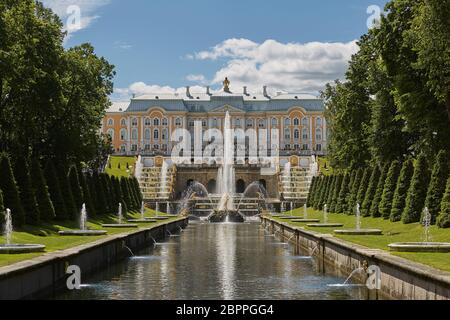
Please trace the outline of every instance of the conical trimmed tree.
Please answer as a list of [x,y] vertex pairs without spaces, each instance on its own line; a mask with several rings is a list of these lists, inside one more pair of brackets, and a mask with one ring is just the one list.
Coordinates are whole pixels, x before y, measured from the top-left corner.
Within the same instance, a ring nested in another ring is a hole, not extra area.
[[57,173],[52,161],[48,160],[45,167],[44,172],[48,188],[50,194],[50,198],[54,207],[55,213],[55,218],[60,221],[68,219],[69,215],[68,215],[66,206],[61,190],[60,183],[58,178]]
[[380,170],[378,165],[375,165],[371,173],[367,189],[365,193],[364,199],[362,202],[361,210],[361,214],[366,217],[371,215],[370,211],[374,196],[375,195],[380,176]]
[[318,209],[318,205],[321,193],[324,186],[324,182],[325,178],[324,176],[320,176],[318,180],[318,185],[316,190],[315,191],[313,202],[313,208],[317,210]]
[[381,201],[382,195],[383,194],[385,181],[390,167],[390,163],[386,163],[383,167],[381,171],[373,199],[371,204],[370,211],[372,217],[379,217],[382,215],[379,211],[379,205]]
[[357,202],[357,197],[360,185],[364,172],[363,168],[359,168],[356,172],[352,186],[350,190],[346,211],[347,214],[351,215],[355,214],[355,210]]
[[331,178],[330,186],[327,193],[326,197],[324,201],[325,204],[327,204],[328,208],[330,207],[332,200],[333,193],[336,185],[337,176],[335,175],[334,174]]
[[318,209],[322,209],[325,202],[326,195],[330,186],[331,178],[330,176],[326,176],[324,180],[324,185],[321,191],[321,193],[319,197],[319,200],[317,205]]
[[414,171],[414,167],[412,159],[407,159],[403,163],[399,178],[398,179],[394,195],[390,217],[391,222],[396,222],[401,220],[402,213],[404,209],[408,190],[410,185],[412,176]]
[[339,174],[336,179],[335,186],[333,191],[332,198],[330,204],[330,212],[336,212],[336,207],[339,197],[340,189],[342,184],[343,176],[342,174]]
[[83,173],[81,168],[80,167],[76,167],[78,178],[82,192],[83,197],[83,201],[86,205],[87,210],[90,217],[96,216],[97,214],[89,188],[85,174]]
[[446,151],[442,150],[438,154],[435,161],[425,203],[425,207],[427,207],[430,213],[431,217],[431,224],[436,224],[436,219],[440,212],[442,199],[445,192],[446,185],[446,181],[450,171],[450,164],[449,155]]
[[0,188],[0,224],[3,225],[4,225],[5,221],[5,210],[3,202],[3,193]]
[[393,200],[395,191],[399,176],[401,168],[400,161],[394,160],[391,165],[386,179],[382,196],[379,206],[379,211],[381,215],[384,219],[389,219],[391,214]]
[[121,184],[119,178],[112,176],[111,179],[115,195],[115,197],[118,201],[117,204],[120,203],[122,204],[122,212],[125,217],[128,213],[128,207],[126,201],[125,201],[123,196],[123,192],[121,188]]
[[138,179],[135,176],[133,179],[136,189],[138,197],[139,207],[140,209],[140,206],[143,200],[143,197],[140,186]]
[[317,185],[318,179],[318,177],[314,176],[312,179],[308,195],[307,202],[307,207],[312,207],[314,195],[315,193],[315,189]]
[[132,177],[131,179],[130,177],[128,180],[127,178],[128,187],[129,187],[132,200],[132,201],[134,205],[134,209],[137,210],[140,208],[139,200],[138,199],[135,188]]
[[347,196],[349,192],[350,179],[350,175],[346,173],[344,177],[343,177],[340,189],[339,194],[335,208],[335,212],[338,213],[344,213],[346,209],[347,205]]
[[450,175],[449,177],[446,184],[446,190],[441,203],[441,209],[440,214],[437,219],[437,223],[440,228],[450,228]]
[[5,208],[9,208],[13,217],[13,223],[15,227],[22,227],[25,223],[25,213],[20,200],[19,192],[17,184],[12,170],[10,161],[9,156],[4,154],[0,156],[0,188],[3,192],[3,200]]
[[31,176],[32,180],[33,188],[35,194],[39,209],[40,217],[42,221],[49,222],[55,218],[55,210],[51,199],[46,181],[41,167],[38,158],[34,158],[31,163]]
[[369,184],[370,176],[372,171],[370,167],[366,167],[364,170],[364,171],[360,184],[357,195],[356,202],[362,205],[365,198],[365,195]]
[[68,217],[68,219],[72,220],[76,218],[79,214],[79,210],[77,204],[74,199],[72,192],[70,180],[66,170],[65,170],[61,164],[57,169],[58,175],[61,191],[64,197],[64,202],[66,206],[66,210]]
[[72,194],[76,208],[78,208],[80,211],[83,204],[84,197],[77,171],[76,166],[72,166],[69,171],[69,175],[68,175],[70,183],[70,187],[72,192]]
[[402,222],[406,224],[417,222],[419,222],[424,208],[427,191],[429,183],[430,176],[428,168],[427,160],[425,154],[420,154],[416,162],[414,172],[408,192],[406,200],[405,208],[402,214]]
[[90,180],[90,184],[91,196],[93,196],[96,210],[97,214],[101,215],[105,215],[109,212],[111,212],[106,200],[104,183],[102,183],[101,179],[98,173],[94,172],[89,180]]
[[29,225],[38,225],[40,221],[40,215],[38,206],[34,191],[32,185],[29,167],[28,162],[25,157],[20,157],[15,161],[14,170],[14,175],[16,179],[19,191],[19,194],[22,206],[25,212],[25,223]]
[[129,179],[127,178],[123,177],[120,179],[120,183],[123,199],[126,203],[129,210],[133,210],[134,206],[131,197],[130,192],[127,181]]

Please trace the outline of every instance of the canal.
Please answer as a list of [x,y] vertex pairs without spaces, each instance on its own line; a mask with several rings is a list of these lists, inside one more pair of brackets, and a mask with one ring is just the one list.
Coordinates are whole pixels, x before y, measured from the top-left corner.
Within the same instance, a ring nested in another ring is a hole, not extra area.
[[81,290],[67,291],[51,298],[58,299],[92,299],[165,300],[225,300],[246,299],[255,300],[259,299],[292,300],[330,300],[367,299],[367,289],[362,286],[335,286],[344,283],[345,279],[335,274],[319,272],[318,262],[303,252],[298,252],[291,246],[282,242],[262,228],[259,223],[225,224],[191,223],[181,234],[172,236],[142,251],[119,263],[115,264],[92,276],[82,279],[83,285]]

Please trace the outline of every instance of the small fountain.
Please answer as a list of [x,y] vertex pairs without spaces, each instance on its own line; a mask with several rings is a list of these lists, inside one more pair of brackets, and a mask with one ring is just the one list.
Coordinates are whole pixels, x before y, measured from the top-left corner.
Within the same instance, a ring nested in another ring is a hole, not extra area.
[[123,223],[123,220],[122,205],[120,202],[117,214],[118,218],[118,223],[116,224],[103,224],[102,227],[107,228],[138,228],[138,225],[136,224],[127,224]]
[[45,246],[36,244],[13,244],[12,241],[13,228],[11,210],[6,208],[5,219],[4,233],[6,244],[0,245],[0,254],[19,254],[24,253],[41,252],[45,250]]
[[160,210],[160,206],[159,202],[156,202],[155,207],[155,211],[156,215],[153,219],[158,221],[162,221],[170,219],[169,218],[169,217],[161,215],[159,214],[161,213]]
[[107,234],[107,231],[103,230],[89,230],[87,226],[88,214],[87,216],[86,204],[82,204],[82,208],[80,213],[79,230],[69,230],[61,231],[60,230],[59,235],[64,236],[98,236]]
[[405,252],[425,252],[446,253],[450,252],[450,243],[432,242],[430,231],[431,221],[431,215],[428,208],[426,206],[423,212],[423,217],[424,235],[423,242],[411,242],[397,243],[389,244],[390,251]]
[[126,220],[130,223],[153,223],[157,222],[157,220],[145,217],[145,204],[143,200],[141,203],[140,215],[142,216],[138,219],[132,219]]
[[362,229],[361,226],[361,219],[360,204],[358,203],[356,207],[355,215],[356,217],[356,224],[355,229],[349,229],[337,230],[333,231],[337,234],[342,235],[382,235],[382,230],[376,229]]
[[337,227],[341,227],[344,225],[340,223],[329,223],[328,220],[328,208],[327,204],[325,204],[323,210],[323,223],[315,223],[307,224],[308,227],[317,228],[326,228]]
[[308,216],[307,205],[305,202],[303,209],[303,218],[301,219],[294,219],[290,220],[293,222],[300,223],[318,223],[321,221],[318,219],[309,219]]

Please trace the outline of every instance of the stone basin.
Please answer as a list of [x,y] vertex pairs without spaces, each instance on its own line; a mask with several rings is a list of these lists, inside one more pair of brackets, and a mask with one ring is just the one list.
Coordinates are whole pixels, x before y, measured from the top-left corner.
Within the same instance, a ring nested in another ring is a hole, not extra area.
[[130,223],[155,223],[159,221],[155,219],[151,219],[145,218],[147,219],[132,219],[126,220]]
[[45,245],[33,244],[11,244],[9,245],[3,244],[1,245],[0,246],[0,254],[21,254],[26,253],[43,252],[45,249]]
[[103,230],[68,230],[66,231],[59,231],[59,235],[64,236],[97,236],[106,235],[107,233],[107,231]]
[[343,230],[345,229],[341,230],[334,230],[334,233],[341,235],[382,235],[382,230],[376,229],[351,229]]
[[299,218],[295,216],[281,216],[277,218],[280,218],[278,219],[285,220],[289,220]]
[[157,217],[153,217],[152,219],[161,221],[166,220],[170,219],[168,218],[170,217],[165,217],[159,216]]
[[321,221],[318,219],[292,219],[291,222],[304,223],[318,223]]
[[403,243],[397,243],[389,244],[389,248],[391,251],[404,252],[429,252],[442,253],[446,253],[450,252],[450,243],[428,242],[407,242]]
[[105,228],[138,228],[138,225],[136,224],[103,224],[102,227]]
[[343,224],[337,223],[313,223],[311,224],[307,224],[307,227],[318,228],[322,228],[339,227],[343,227]]

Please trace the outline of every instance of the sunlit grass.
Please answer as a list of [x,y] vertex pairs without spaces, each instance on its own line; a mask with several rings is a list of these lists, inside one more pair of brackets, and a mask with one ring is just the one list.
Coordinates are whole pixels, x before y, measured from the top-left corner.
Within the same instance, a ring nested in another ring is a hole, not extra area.
[[[362,228],[379,229],[383,230],[383,235],[379,236],[364,236],[334,235],[338,238],[367,247],[376,249],[389,250],[388,245],[395,242],[420,242],[424,240],[424,228],[420,223],[408,224],[404,224],[401,222],[391,222],[382,218],[362,217]],[[439,269],[450,271],[450,253],[398,253],[392,252],[392,254],[432,266]],[[328,222],[333,223],[343,223],[345,228],[355,228],[356,224],[356,217],[343,214],[338,214],[328,213]],[[435,226],[431,226],[430,230],[432,241],[441,242],[450,242],[450,229],[442,229]],[[287,220],[282,220],[275,218],[281,221],[316,232],[332,234],[338,228],[308,228],[305,223],[294,223]],[[323,222],[323,212],[314,210],[310,208],[308,210],[308,218],[319,219]],[[293,211],[292,215],[296,216],[303,217],[303,207]],[[288,211],[287,214],[291,215]]]
[[[136,159],[135,157],[127,157],[111,156],[108,164],[106,168],[106,173],[113,176],[120,177],[131,177],[134,172],[135,167]],[[119,169],[119,165],[120,163],[120,167]],[[128,167],[127,169],[127,165],[128,163]]]

